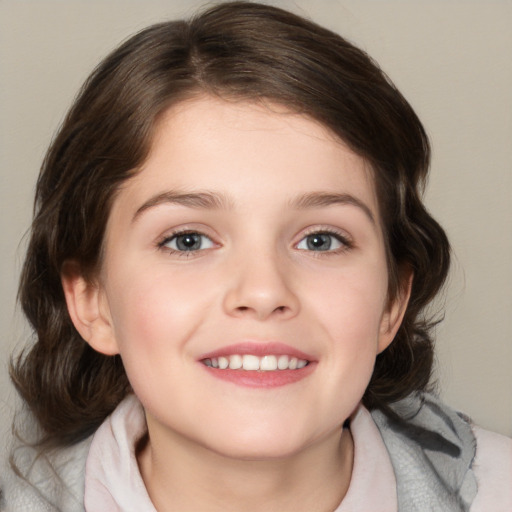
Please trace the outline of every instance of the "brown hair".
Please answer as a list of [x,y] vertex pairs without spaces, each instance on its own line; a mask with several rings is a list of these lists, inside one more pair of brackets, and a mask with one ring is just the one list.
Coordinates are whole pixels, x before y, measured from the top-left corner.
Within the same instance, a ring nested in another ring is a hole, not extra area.
[[43,428],[42,446],[70,445],[91,434],[131,389],[119,356],[106,356],[92,350],[76,331],[68,315],[60,278],[63,264],[71,259],[79,263],[85,276],[93,277],[101,263],[101,249],[109,211],[119,186],[136,172],[147,156],[157,119],[169,106],[197,94],[211,94],[232,100],[269,100],[315,119],[330,129],[371,164],[376,184],[387,248],[390,299],[400,292],[403,272],[413,270],[414,278],[410,301],[402,324],[391,346],[377,357],[374,373],[363,399],[366,406],[386,409],[386,405],[428,385],[433,363],[433,346],[429,323],[422,312],[442,286],[449,268],[449,245],[444,232],[422,205],[421,195],[428,171],[430,154],[428,138],[415,112],[378,66],[363,52],[339,36],[311,22],[280,9],[255,3],[229,2],[214,7],[188,21],[172,21],[150,27],[125,42],[101,63],[84,85],[47,154],[38,179],[30,243],[20,282],[20,302],[38,340],[11,364],[11,375],[16,387]]

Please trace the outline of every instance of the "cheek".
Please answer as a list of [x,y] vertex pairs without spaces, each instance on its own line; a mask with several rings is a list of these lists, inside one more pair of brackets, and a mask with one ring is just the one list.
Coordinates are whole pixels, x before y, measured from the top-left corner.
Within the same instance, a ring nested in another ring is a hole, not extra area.
[[143,360],[163,355],[164,350],[182,345],[191,337],[208,307],[208,299],[204,285],[201,280],[192,280],[179,273],[172,275],[167,271],[154,268],[149,272],[134,271],[127,274],[135,277],[125,282],[117,282],[113,280],[113,289],[110,294],[115,300],[111,307],[111,313],[115,335],[121,354],[125,360],[130,354],[135,354]]
[[150,406],[160,397],[162,388],[169,390],[182,388],[187,376],[184,370],[192,358],[189,341],[193,339],[207,308],[205,295],[196,283],[182,279],[173,279],[161,272],[140,272],[126,274],[136,276],[112,290],[111,296],[115,297],[115,301],[111,306],[111,316],[117,345],[132,388],[145,406]]
[[374,265],[367,265],[361,268],[350,267],[333,274],[328,279],[324,279],[316,287],[313,281],[310,287],[310,304],[314,305],[317,315],[329,329],[336,332],[341,339],[358,344],[362,341],[361,336],[372,334],[375,338],[378,334],[381,320],[385,308],[387,295],[387,276],[385,267],[379,262]]
[[316,325],[321,329],[328,344],[329,365],[333,375],[346,391],[348,386],[363,392],[369,382],[379,348],[380,329],[387,296],[387,277],[385,267],[379,263],[373,266],[367,265],[359,271],[351,270],[332,276],[323,289],[314,288],[310,295],[309,307],[312,319],[316,319]]

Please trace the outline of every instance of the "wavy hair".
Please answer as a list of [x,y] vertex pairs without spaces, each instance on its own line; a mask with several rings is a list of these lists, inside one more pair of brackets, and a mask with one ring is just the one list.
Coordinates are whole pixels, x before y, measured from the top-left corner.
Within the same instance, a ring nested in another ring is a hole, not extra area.
[[368,55],[337,34],[279,8],[256,3],[230,2],[217,5],[186,21],[172,21],[154,25],[133,36],[105,58],[86,81],[48,151],[38,178],[30,240],[20,282],[19,297],[24,312],[35,332],[36,342],[11,361],[11,376],[15,386],[39,422],[43,434],[39,446],[61,446],[73,444],[91,434],[131,389],[120,357],[98,354],[81,338],[70,320],[61,284],[61,271],[66,260],[78,261],[85,276],[93,277],[101,265],[102,244],[109,212],[121,184],[135,174],[147,156],[157,120],[168,107],[201,93],[237,101],[271,101],[321,122],[370,164],[375,181],[386,244],[390,300],[402,291],[405,273],[414,273],[410,302],[393,344],[376,358],[374,373],[362,401],[367,407],[386,409],[388,404],[429,385],[433,361],[432,326],[423,311],[444,284],[449,266],[449,245],[444,232],[423,206],[422,197],[430,160],[429,142],[421,122],[407,101]]

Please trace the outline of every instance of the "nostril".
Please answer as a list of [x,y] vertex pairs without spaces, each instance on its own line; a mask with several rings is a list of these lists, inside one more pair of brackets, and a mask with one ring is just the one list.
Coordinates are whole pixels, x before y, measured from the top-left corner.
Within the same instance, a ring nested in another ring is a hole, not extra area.
[[[279,306],[271,310],[275,313],[284,313],[288,310],[287,306]],[[235,309],[239,312],[244,313],[252,309],[254,309],[248,306],[239,306]]]

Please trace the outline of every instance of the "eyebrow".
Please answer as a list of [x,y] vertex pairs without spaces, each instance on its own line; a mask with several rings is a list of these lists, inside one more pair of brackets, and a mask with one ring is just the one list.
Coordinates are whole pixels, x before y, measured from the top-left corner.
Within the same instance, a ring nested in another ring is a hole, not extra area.
[[175,191],[167,191],[151,197],[138,208],[132,219],[132,223],[145,211],[151,208],[164,204],[175,204],[191,208],[200,209],[226,209],[230,207],[232,203],[226,196],[218,193],[208,192],[186,193]]
[[353,195],[344,193],[336,193],[312,192],[302,195],[292,201],[291,206],[297,209],[311,209],[327,207],[335,205],[352,205],[360,208],[374,225],[376,225],[376,221],[374,215],[369,207],[362,201]]
[[[177,191],[167,191],[153,196],[141,205],[137,210],[132,219],[133,223],[140,215],[147,210],[163,204],[175,204],[196,209],[228,209],[233,206],[233,202],[225,195],[208,191],[192,193],[185,193]],[[375,218],[370,208],[362,201],[351,194],[341,193],[313,192],[306,193],[291,201],[291,207],[298,210],[321,208],[336,205],[352,205],[361,209],[373,224],[376,224]]]

